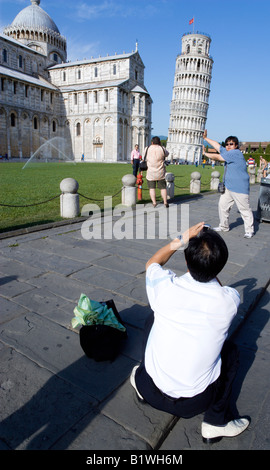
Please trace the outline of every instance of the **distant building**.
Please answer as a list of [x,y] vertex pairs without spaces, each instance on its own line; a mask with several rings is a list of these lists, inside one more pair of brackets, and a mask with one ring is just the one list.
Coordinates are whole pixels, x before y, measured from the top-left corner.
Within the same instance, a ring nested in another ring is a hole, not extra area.
[[240,150],[244,153],[254,152],[260,148],[261,147],[265,154],[265,150],[268,145],[270,145],[270,142],[246,142],[242,141],[241,143],[240,141]]
[[202,154],[203,134],[207,116],[213,60],[209,54],[211,40],[208,35],[201,33],[187,33],[182,36],[182,50],[181,54],[177,56],[176,62],[172,100],[171,102],[167,149],[170,153],[171,158],[193,163],[197,161],[200,162]]
[[0,155],[7,154],[9,158],[13,157],[28,158],[47,140],[57,137],[64,137],[67,151],[79,161],[84,154],[84,161],[101,161],[112,162],[129,160],[132,147],[138,142],[141,150],[150,143],[152,100],[144,84],[144,65],[137,49],[130,53],[73,62],[67,62],[67,47],[66,40],[60,33],[55,23],[40,6],[40,0],[31,0],[31,5],[20,11],[13,21],[0,36]]

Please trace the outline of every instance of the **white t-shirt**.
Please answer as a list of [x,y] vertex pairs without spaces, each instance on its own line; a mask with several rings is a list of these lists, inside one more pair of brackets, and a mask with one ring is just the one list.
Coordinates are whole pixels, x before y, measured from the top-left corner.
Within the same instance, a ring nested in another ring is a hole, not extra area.
[[172,397],[192,397],[202,392],[219,377],[221,365],[220,351],[227,336],[228,329],[240,303],[240,296],[234,288],[220,286],[216,279],[206,283],[196,282],[188,272],[179,278],[172,271],[163,269],[159,264],[153,263],[148,268],[146,274],[146,286],[149,302],[154,314],[155,320],[148,339],[145,354],[145,368],[157,387],[164,393]]

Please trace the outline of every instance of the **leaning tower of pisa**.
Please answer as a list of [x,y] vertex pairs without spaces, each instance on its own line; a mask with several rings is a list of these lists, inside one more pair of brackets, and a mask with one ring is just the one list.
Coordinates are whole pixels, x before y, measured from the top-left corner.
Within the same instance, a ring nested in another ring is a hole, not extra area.
[[173,92],[170,111],[170,120],[168,132],[168,136],[167,149],[170,153],[171,158],[193,163],[201,160],[202,153],[203,135],[207,116],[213,60],[209,54],[211,39],[206,33],[187,33],[182,36],[182,50],[181,54],[177,56],[176,62]]

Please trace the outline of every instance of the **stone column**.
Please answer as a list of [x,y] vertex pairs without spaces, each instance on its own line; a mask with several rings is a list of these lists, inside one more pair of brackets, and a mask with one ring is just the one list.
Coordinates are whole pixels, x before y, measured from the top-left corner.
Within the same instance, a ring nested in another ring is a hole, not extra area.
[[18,129],[18,147],[19,157],[21,161],[23,156],[22,151],[22,114],[23,113],[19,112],[17,117]]
[[213,171],[211,174],[210,189],[213,190],[217,190],[218,188],[219,181],[220,175],[221,174],[217,171]]
[[257,182],[260,183],[261,182],[262,174],[263,176],[263,171],[260,169],[258,169],[257,174]]
[[132,207],[130,206],[136,205],[136,189],[137,191],[136,184],[136,177],[132,174],[128,174],[124,176],[123,175],[122,181],[123,185],[122,192],[122,204],[128,206]]
[[173,199],[174,197],[174,181],[175,177],[173,173],[168,172],[165,176],[167,191],[167,198],[169,199]]
[[10,160],[12,155],[11,154],[11,148],[10,131],[10,123],[9,125],[10,119],[8,115],[6,116],[7,130],[7,149],[8,159]]
[[73,218],[79,216],[79,196],[77,193],[79,186],[78,182],[72,178],[66,178],[61,181],[60,186],[62,193],[60,196],[60,213],[61,217],[66,218]]
[[191,174],[190,189],[190,193],[193,194],[199,194],[201,189],[201,174],[198,172],[192,172]]
[[251,167],[250,169],[249,167],[250,183],[251,184],[255,184],[256,174],[255,176],[256,171],[255,167]]

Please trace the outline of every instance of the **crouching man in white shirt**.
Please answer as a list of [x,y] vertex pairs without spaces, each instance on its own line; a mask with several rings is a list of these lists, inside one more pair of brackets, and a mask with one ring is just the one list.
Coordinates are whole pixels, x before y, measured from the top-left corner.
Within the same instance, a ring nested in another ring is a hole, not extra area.
[[[148,322],[144,357],[141,365],[134,368],[130,380],[137,393],[138,397],[158,409],[183,418],[189,418],[204,412],[204,419],[202,425],[203,442],[216,442],[225,436],[230,437],[238,435],[248,427],[250,420],[233,416],[230,407],[231,387],[237,371],[238,361],[238,352],[236,346],[226,339],[231,322],[236,314],[240,301],[240,296],[234,288],[222,286],[217,277],[227,262],[228,256],[228,249],[222,237],[201,222],[188,230],[157,252],[146,264],[146,288],[150,305],[154,313]],[[179,248],[187,244],[184,251],[188,272],[178,278],[175,273],[162,267]]]

